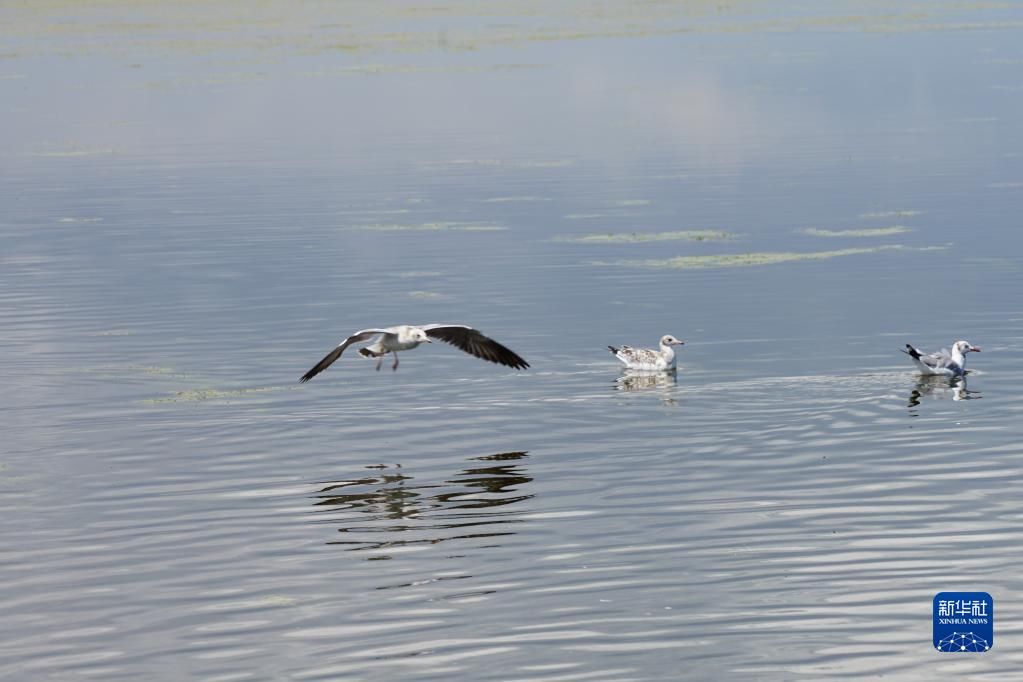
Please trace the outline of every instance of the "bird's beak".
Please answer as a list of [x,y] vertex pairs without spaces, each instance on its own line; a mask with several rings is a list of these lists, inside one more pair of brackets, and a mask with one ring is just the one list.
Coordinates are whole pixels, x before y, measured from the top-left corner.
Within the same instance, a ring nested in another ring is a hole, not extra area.
[[677,340],[676,345],[684,345],[685,343],[685,342],[681,340]]
[[432,340],[428,338],[427,338],[423,340],[427,343],[432,343]]
[[981,349],[978,347],[971,347],[970,350],[972,352],[981,352]]

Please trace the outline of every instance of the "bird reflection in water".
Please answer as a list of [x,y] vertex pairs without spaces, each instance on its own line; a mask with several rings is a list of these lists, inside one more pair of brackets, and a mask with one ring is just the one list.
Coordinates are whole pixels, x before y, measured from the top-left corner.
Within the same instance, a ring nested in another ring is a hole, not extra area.
[[[521,492],[521,487],[533,481],[526,473],[523,465],[528,456],[527,452],[510,452],[468,459],[472,464],[447,480],[437,481],[422,480],[407,474],[398,466],[380,466],[380,474],[328,483],[314,494],[316,510],[330,516],[321,522],[339,525],[338,531],[345,538],[329,542],[353,550],[382,550],[420,545],[429,545],[454,540],[490,541],[491,539],[514,534],[508,524],[522,521],[509,506],[533,496]],[[380,560],[390,556],[373,556]]]
[[664,404],[673,405],[677,404],[672,390],[677,384],[677,371],[649,371],[625,369],[616,380],[614,386],[615,390],[630,392],[660,390],[661,400]]
[[907,407],[914,408],[920,405],[924,397],[936,400],[950,399],[954,401],[977,399],[982,397],[979,391],[967,389],[967,379],[964,375],[955,377],[933,376],[923,376],[919,377],[909,397]]

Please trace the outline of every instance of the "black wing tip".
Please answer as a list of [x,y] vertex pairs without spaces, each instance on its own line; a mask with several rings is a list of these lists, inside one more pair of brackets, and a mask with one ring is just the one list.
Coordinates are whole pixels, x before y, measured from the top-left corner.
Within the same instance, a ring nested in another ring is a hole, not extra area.
[[325,357],[300,378],[300,383],[306,383],[318,374],[325,370],[339,358],[344,349],[343,345],[336,348],[325,356]]
[[498,356],[495,360],[500,363],[518,370],[523,370],[529,368],[530,364],[523,358],[513,351],[502,345],[496,342],[493,342],[500,350],[503,356]]
[[476,356],[482,359],[518,370],[523,370],[529,368],[530,364],[524,359],[508,349],[504,348],[507,353],[503,356],[490,358],[481,356]]
[[607,347],[612,354],[616,354],[618,353],[620,349],[613,346],[608,345]]
[[324,365],[324,361],[322,361],[316,365],[308,371],[299,379],[300,383],[305,383],[309,381],[324,370],[326,368]]
[[299,379],[300,383],[305,383],[309,381],[322,371],[322,368],[318,365],[308,371]]
[[906,343],[906,350],[899,349],[904,353],[914,358],[919,358],[923,354],[915,348],[910,344]]
[[531,366],[527,361],[512,350],[476,329],[462,325],[452,325],[448,327],[437,327],[427,330],[428,336],[442,340],[479,359],[519,370],[527,369]]

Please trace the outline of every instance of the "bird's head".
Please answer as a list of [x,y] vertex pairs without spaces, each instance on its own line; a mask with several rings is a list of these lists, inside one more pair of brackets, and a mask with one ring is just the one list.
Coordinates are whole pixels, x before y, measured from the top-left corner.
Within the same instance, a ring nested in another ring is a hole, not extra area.
[[974,346],[968,342],[964,340],[958,340],[953,346],[953,348],[962,354],[969,352],[981,352],[980,348]]
[[678,339],[671,335],[664,335],[660,341],[661,345],[665,346],[669,346],[684,345],[684,341]]
[[411,337],[413,341],[420,343],[432,343],[432,341],[424,330],[419,328],[413,328],[411,331]]

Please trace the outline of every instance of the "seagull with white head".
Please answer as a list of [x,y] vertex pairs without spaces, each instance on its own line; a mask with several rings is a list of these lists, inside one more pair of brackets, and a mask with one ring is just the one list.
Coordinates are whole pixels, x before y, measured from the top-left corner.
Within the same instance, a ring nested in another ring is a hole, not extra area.
[[376,370],[380,370],[384,356],[390,353],[394,358],[392,369],[396,371],[399,365],[398,352],[411,350],[424,343],[432,343],[433,338],[444,341],[478,358],[517,369],[529,368],[529,364],[521,357],[503,345],[467,325],[441,324],[401,325],[385,328],[374,328],[357,331],[345,339],[304,375],[300,378],[300,382],[307,382],[337,360],[348,346],[360,342],[373,340],[368,346],[359,349],[360,356],[377,359]]
[[917,367],[923,375],[959,376],[966,373],[966,354],[970,352],[981,352],[981,349],[964,340],[959,340],[953,344],[951,353],[945,349],[935,353],[925,354],[909,344],[905,344],[907,349],[902,351],[911,357]]

